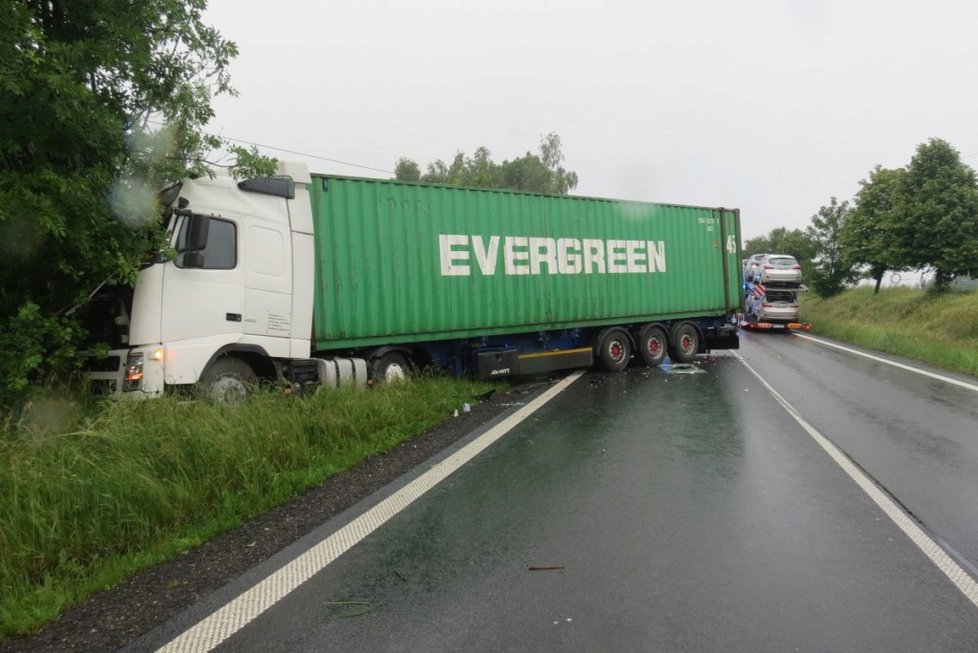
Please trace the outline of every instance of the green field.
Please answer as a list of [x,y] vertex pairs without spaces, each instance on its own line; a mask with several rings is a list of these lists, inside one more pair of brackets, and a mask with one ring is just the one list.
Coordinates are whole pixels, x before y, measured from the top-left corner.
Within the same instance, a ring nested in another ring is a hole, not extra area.
[[288,397],[274,391],[259,393],[242,406],[224,407],[173,397],[150,401],[109,403],[86,407],[65,399],[37,402],[17,421],[0,422],[0,637],[28,632],[53,619],[66,607],[115,584],[137,570],[197,546],[217,534],[233,528],[372,455],[383,452],[449,418],[461,404],[498,385],[427,376],[408,383],[383,386],[366,391],[345,388],[307,397]]
[[800,296],[801,321],[813,323],[812,333],[844,341],[872,349],[926,362],[935,366],[962,373],[978,376],[978,291],[936,293],[906,288],[884,289],[874,296],[872,288],[856,288],[826,300],[807,294]]

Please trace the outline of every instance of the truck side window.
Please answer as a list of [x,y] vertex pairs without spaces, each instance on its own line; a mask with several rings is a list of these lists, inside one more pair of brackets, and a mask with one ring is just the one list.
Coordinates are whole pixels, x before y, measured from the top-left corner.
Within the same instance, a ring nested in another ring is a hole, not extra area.
[[[236,225],[230,221],[213,218],[209,218],[209,226],[206,245],[201,252],[204,256],[203,269],[232,269],[236,267]],[[176,249],[179,253],[174,260],[175,265],[180,268],[185,268],[184,261],[188,221],[184,219],[177,237]]]

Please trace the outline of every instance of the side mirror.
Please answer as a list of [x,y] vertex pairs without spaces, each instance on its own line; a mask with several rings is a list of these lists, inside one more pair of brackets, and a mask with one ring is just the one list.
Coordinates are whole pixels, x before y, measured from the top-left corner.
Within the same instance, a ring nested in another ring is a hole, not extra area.
[[182,267],[187,268],[203,268],[205,259],[203,252],[199,251],[188,251],[182,255]]
[[189,252],[198,252],[206,247],[210,222],[209,218],[197,215],[188,215],[187,238],[184,247],[184,251]]
[[[185,215],[185,222],[181,229],[181,237],[177,243],[177,267],[194,268],[200,268],[204,266],[205,256],[203,250],[206,248],[210,221],[207,217],[191,214],[188,211]],[[176,213],[180,214],[181,210],[177,208]]]

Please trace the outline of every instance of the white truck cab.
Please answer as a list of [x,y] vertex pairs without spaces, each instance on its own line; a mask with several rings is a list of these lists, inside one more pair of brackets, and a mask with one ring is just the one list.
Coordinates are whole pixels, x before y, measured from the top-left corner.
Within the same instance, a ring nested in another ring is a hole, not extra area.
[[252,381],[255,371],[273,378],[276,370],[266,369],[274,360],[309,359],[312,327],[313,267],[313,224],[307,188],[311,178],[304,164],[282,163],[277,178],[240,182],[226,176],[185,180],[170,210],[170,243],[178,253],[169,261],[157,256],[142,269],[129,301],[116,299],[112,313],[117,337],[114,346],[102,363],[95,361],[88,377],[115,395],[157,396],[168,386],[192,386],[210,375],[212,384],[221,376]]

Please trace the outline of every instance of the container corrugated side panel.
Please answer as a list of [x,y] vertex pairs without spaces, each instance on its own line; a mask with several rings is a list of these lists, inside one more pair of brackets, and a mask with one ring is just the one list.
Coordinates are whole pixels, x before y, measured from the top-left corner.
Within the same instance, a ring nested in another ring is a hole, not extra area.
[[[715,209],[571,197],[561,197],[336,177],[315,177],[312,190],[316,238],[317,276],[314,313],[317,347],[322,349],[392,342],[404,342],[632,321],[725,314],[727,300],[722,266],[731,260],[721,234],[720,215]],[[536,274],[514,276],[505,274],[505,237],[559,238],[664,242],[666,269],[640,273],[598,273],[596,264],[590,273],[562,274],[543,261]],[[484,274],[469,243],[469,276],[443,276],[439,248],[439,234],[481,236],[486,244],[494,236],[499,238],[494,268]]]

